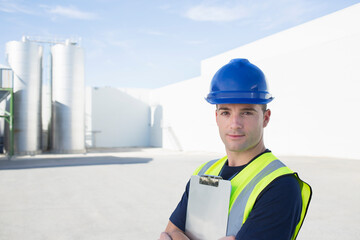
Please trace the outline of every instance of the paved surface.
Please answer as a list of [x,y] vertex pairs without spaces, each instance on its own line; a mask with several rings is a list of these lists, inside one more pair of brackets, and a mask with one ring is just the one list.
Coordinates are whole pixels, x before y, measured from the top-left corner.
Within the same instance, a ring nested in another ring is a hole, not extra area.
[[[120,149],[111,151],[101,150],[83,155],[57,155],[45,154],[34,157],[18,157],[12,160],[0,159],[0,239],[27,239],[31,240],[52,239],[157,239],[160,232],[165,228],[170,214],[177,204],[185,187],[186,182],[193,171],[202,162],[220,157],[220,154],[199,152],[179,152],[156,149]],[[360,160],[336,159],[330,158],[290,157],[280,157],[290,168],[300,173],[300,177],[312,185],[314,193],[308,214],[298,238],[299,240],[340,239],[352,240],[360,239],[360,191]]]

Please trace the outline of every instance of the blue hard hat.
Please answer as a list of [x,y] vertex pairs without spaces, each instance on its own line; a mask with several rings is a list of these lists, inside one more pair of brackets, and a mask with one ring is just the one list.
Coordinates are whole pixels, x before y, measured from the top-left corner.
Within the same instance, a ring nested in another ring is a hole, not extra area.
[[210,88],[210,92],[205,99],[212,104],[233,104],[237,103],[250,104],[266,104],[272,101],[273,97],[269,92],[265,76],[261,70],[256,66],[252,64],[246,59],[233,59],[217,71],[211,82]]

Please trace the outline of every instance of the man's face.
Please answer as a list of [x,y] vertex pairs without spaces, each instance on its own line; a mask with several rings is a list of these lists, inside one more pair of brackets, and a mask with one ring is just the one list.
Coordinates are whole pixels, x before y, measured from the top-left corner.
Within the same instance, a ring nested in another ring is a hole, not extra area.
[[261,105],[249,104],[218,104],[216,112],[216,120],[219,130],[220,136],[225,146],[227,151],[240,152],[244,152],[253,148],[261,142],[262,144],[263,129],[268,124],[270,117],[270,110],[263,112]]

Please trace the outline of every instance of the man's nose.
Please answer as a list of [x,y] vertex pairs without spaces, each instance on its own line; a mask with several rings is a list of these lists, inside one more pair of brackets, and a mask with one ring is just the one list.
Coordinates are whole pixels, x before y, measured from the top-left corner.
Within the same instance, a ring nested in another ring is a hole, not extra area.
[[235,115],[232,115],[230,121],[231,121],[230,124],[231,129],[238,129],[243,127],[243,118],[241,116],[237,115],[233,114]]

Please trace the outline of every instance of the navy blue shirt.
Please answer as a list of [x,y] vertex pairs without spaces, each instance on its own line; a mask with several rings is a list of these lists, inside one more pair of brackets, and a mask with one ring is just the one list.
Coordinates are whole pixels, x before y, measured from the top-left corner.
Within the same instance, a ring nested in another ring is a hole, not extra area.
[[[273,240],[290,240],[294,232],[301,215],[302,200],[299,183],[294,175],[285,175],[276,179],[271,183],[260,193],[248,218],[236,236],[236,240],[260,240],[264,239]],[[186,215],[190,181],[188,182],[184,193],[180,202],[170,217],[170,221],[180,229],[185,232]],[[230,167],[226,162],[220,175],[223,179],[228,180],[245,168],[248,165],[234,167]]]

